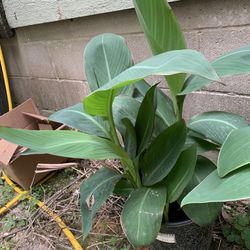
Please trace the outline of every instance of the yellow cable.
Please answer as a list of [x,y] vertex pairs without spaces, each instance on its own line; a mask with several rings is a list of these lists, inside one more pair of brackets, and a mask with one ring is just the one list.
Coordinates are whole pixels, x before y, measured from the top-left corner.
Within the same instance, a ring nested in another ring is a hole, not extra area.
[[5,205],[4,207],[0,208],[0,215],[6,212],[18,202],[23,195],[24,194],[18,194],[18,195]]
[[[59,216],[55,213],[48,207],[42,202],[34,198],[30,195],[28,195],[26,194],[30,191],[23,191],[19,188],[3,173],[3,175],[2,179],[4,179],[8,185],[12,187],[19,195],[17,196],[10,202],[4,207],[1,209],[0,210],[0,215],[2,209],[4,213],[9,207],[10,209],[10,203],[13,204],[12,206],[24,195],[26,195],[26,198],[30,200],[35,200],[37,205],[50,216],[56,221],[58,225],[62,230],[71,243],[75,250],[81,250],[83,249],[74,236],[71,232],[67,227],[66,225]],[[7,209],[7,205],[9,206]]]
[[5,87],[6,93],[8,104],[9,111],[11,111],[13,107],[12,104],[12,100],[10,91],[8,78],[7,73],[7,72],[4,59],[2,49],[0,45],[0,60],[3,76]]

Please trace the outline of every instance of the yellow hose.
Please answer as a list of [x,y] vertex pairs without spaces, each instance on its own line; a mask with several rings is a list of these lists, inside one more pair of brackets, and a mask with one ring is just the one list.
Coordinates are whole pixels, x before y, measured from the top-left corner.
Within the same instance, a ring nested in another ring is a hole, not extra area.
[[4,207],[0,208],[0,215],[6,212],[12,207],[20,200],[23,195],[24,194],[18,194],[18,195],[5,205]]
[[8,78],[7,73],[7,72],[4,59],[2,49],[0,45],[0,60],[3,76],[5,87],[7,99],[9,111],[11,111],[13,107],[12,104],[12,100],[10,91]]
[[7,204],[2,208],[0,210],[0,214],[4,213],[8,209],[16,203],[24,194],[28,200],[35,200],[37,205],[45,212],[56,221],[58,225],[62,230],[71,243],[75,250],[81,250],[83,249],[74,236],[71,232],[67,227],[66,225],[59,216],[55,213],[48,207],[42,202],[34,198],[30,195],[27,195],[29,191],[23,191],[19,188],[4,174],[3,175],[2,179],[6,181],[6,183],[14,189],[19,195],[15,197],[12,201]]

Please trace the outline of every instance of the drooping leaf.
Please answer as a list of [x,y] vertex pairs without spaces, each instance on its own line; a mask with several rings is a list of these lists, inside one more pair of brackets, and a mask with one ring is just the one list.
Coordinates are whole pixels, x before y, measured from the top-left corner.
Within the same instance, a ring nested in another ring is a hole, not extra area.
[[164,184],[165,182],[167,186],[168,198],[168,202],[171,203],[177,200],[182,193],[184,189],[190,181],[193,176],[196,164],[196,146],[194,145],[182,152],[175,165],[164,181]]
[[238,129],[233,131],[227,138],[223,145],[219,154],[218,163],[218,170],[219,176],[223,177],[227,175],[229,173],[250,163],[250,128],[249,126],[247,127]]
[[[221,211],[222,203],[206,203],[202,204],[188,204],[183,207],[182,208],[186,214],[192,221],[201,226],[204,225],[208,225],[212,223],[217,217],[220,211]],[[208,159],[202,156],[198,156],[195,168],[195,171],[191,180],[188,185],[185,189],[182,195],[181,199],[185,196],[197,186],[211,173],[216,170],[216,166]]]
[[84,181],[82,183],[80,188],[81,202],[82,225],[84,238],[86,237],[90,231],[92,227],[92,222],[95,215],[98,210],[111,194],[113,191],[116,183],[120,180],[122,176],[116,172],[106,167],[102,167],[104,168],[99,169],[96,173]]
[[[168,51],[182,49],[186,49],[186,44],[184,36],[177,21],[171,8],[166,0],[147,0],[147,4],[145,4],[145,0],[133,0],[137,16],[146,36],[150,46],[154,54],[159,54]],[[175,94],[181,90],[185,77],[184,73],[166,77],[171,90]]]
[[211,140],[216,143],[218,143],[222,145],[228,135],[234,130],[240,128],[246,127],[249,125],[248,124],[244,118],[236,114],[218,111],[213,111],[211,112],[206,112],[195,116],[191,118],[187,126],[190,129],[202,135],[207,139]]
[[126,128],[122,122],[123,118],[127,118],[132,122],[133,126],[135,123],[139,108],[141,104],[140,101],[137,100],[131,97],[120,95],[116,97],[113,103],[113,115],[116,128],[117,128],[123,137],[125,134]]
[[179,121],[169,127],[156,138],[150,145],[143,156],[141,158],[139,164],[142,174],[142,181],[145,186],[151,186],[164,179],[172,169],[176,162],[179,157],[184,145],[186,138],[186,127],[183,121]]
[[187,216],[195,223],[200,226],[204,226],[211,225],[216,220],[220,213],[222,208],[222,204],[224,203],[218,202],[213,202],[211,203],[191,204],[184,205],[182,208]]
[[97,89],[105,84],[111,80],[116,76],[125,70],[133,65],[131,54],[125,42],[124,38],[118,35],[108,33],[99,35],[91,39],[87,45],[84,52],[84,65],[85,71],[87,78],[89,87],[91,92]]
[[128,155],[120,148],[118,146],[107,140],[93,135],[86,134],[81,132],[69,131],[50,131],[42,130],[44,131],[25,130],[6,128],[0,127],[0,138],[2,138],[13,143],[29,148],[39,152],[51,154],[61,156],[73,158],[81,158],[97,160],[110,159],[123,159],[128,160]]
[[74,105],[64,109],[58,111],[52,114],[49,118],[49,120],[58,122],[66,125],[72,128],[74,128],[86,133],[89,134],[95,135],[106,138],[110,138],[109,130],[108,125],[101,117],[94,117],[86,113],[83,108],[83,104],[79,102],[79,104]]
[[143,99],[143,100],[140,106],[136,120],[135,127],[137,142],[137,154],[139,155],[148,145],[151,139],[151,136],[153,131],[155,119],[155,114],[157,102],[157,97],[155,93],[156,89],[156,85],[154,85],[154,86],[150,88]]
[[[236,75],[242,74],[250,72],[250,45],[248,45],[228,53],[214,60],[211,64],[216,71],[219,77],[231,76]],[[185,84],[185,88],[183,90],[180,94],[185,95],[192,92],[197,90],[210,83],[211,83],[211,81],[206,79],[195,76],[196,77],[192,77],[188,78]]]
[[137,147],[137,141],[136,132],[134,127],[130,120],[126,118],[125,117],[122,121],[126,129],[124,140],[124,146],[125,150],[128,154],[133,161],[136,157]]
[[84,105],[86,112],[93,115],[108,116],[110,108],[110,104],[112,99],[119,89],[130,84],[137,82],[142,79],[148,76],[153,75],[171,75],[183,72],[201,76],[213,80],[219,80],[213,68],[209,64],[206,60],[199,52],[191,50],[179,50],[177,51],[172,51],[166,52],[150,58],[136,65],[135,65],[124,71],[113,79],[111,81],[92,93],[84,99]]
[[219,203],[229,201],[234,201],[239,200],[246,199],[250,198],[250,181],[249,183],[250,175],[250,165],[238,170],[223,178],[219,177],[217,170],[214,171],[208,176],[195,188],[184,198],[181,205],[185,207],[187,205],[192,204]]
[[132,192],[126,202],[125,202],[121,216],[121,220],[124,233],[125,233],[129,240],[135,247],[140,246],[148,246],[155,240],[160,229],[162,218],[163,211],[166,200],[166,187],[149,187],[151,188],[142,187]]

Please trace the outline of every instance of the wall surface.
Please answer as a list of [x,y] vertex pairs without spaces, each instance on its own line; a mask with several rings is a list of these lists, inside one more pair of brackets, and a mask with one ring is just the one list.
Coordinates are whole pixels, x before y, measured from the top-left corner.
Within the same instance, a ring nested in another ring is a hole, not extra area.
[[[124,10],[133,8],[133,4],[132,0],[90,0],[62,0],[64,1],[56,0],[27,0],[23,1],[17,0],[2,0],[5,10],[9,25],[14,28],[19,27],[56,21],[69,19],[86,16],[94,15],[102,13],[107,13],[115,11]],[[170,2],[177,1],[179,0],[168,0]]]
[[[105,32],[111,32],[123,35],[126,39],[136,62],[144,59],[151,54],[137,21],[134,10],[124,10],[122,11],[50,23],[25,27],[16,29],[16,34],[14,38],[0,40],[5,56],[15,103],[20,103],[31,96],[43,112],[47,114],[56,110],[76,103],[82,100],[83,96],[87,94],[86,79],[83,69],[83,51],[86,44],[94,35]],[[173,3],[171,4],[183,28],[189,47],[201,51],[210,60],[231,50],[250,43],[250,0],[244,0],[237,1],[233,0],[221,1],[209,0],[187,0]],[[200,112],[217,109],[235,112],[245,116],[250,122],[250,76],[241,76],[225,79],[226,86],[214,84],[189,96],[186,101],[185,116],[189,117]]]

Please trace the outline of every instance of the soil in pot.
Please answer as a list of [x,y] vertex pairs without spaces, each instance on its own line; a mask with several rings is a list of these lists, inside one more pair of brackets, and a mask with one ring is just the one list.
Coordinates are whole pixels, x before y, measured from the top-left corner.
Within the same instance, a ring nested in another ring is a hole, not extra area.
[[[177,203],[172,203],[169,209],[169,223],[163,223],[161,228],[160,233],[156,241],[151,245],[150,249],[153,250],[169,249],[174,250],[208,250],[211,244],[212,240],[212,232],[211,227],[200,227],[192,222],[184,213],[180,208]],[[171,242],[173,243],[166,243]]]

